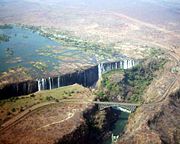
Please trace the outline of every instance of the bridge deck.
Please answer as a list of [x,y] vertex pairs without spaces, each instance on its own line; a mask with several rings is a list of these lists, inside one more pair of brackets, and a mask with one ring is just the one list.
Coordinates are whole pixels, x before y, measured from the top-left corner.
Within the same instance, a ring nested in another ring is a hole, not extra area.
[[95,104],[109,105],[117,105],[130,106],[140,106],[140,104],[134,103],[126,103],[112,102],[106,102],[96,101],[91,102]]
[[134,112],[137,107],[141,105],[140,104],[130,103],[125,103],[111,102],[106,102],[94,101],[91,103],[97,104],[100,110],[102,110],[109,107],[121,107],[119,108],[126,110],[124,111],[129,111],[129,113]]

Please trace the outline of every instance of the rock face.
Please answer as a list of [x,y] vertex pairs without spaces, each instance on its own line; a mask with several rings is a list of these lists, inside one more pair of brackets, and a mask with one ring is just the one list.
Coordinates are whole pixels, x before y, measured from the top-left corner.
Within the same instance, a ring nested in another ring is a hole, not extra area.
[[151,129],[155,131],[159,134],[160,140],[161,138],[162,143],[169,143],[174,144],[179,142],[180,144],[180,109],[179,111],[180,105],[180,91],[179,91],[174,94],[170,95],[170,96],[166,102],[162,105],[161,111],[154,116],[153,118],[148,121],[148,125],[150,128]]
[[112,62],[104,63],[82,70],[77,71],[72,73],[68,73],[63,75],[45,78],[42,78],[37,80],[31,81],[27,81],[19,83],[9,84],[0,89],[0,99],[5,99],[10,97],[24,95],[32,93],[37,91],[44,90],[49,90],[55,88],[57,88],[63,86],[71,85],[77,83],[86,87],[89,87],[94,85],[98,80],[101,76],[102,73],[112,70],[117,69],[124,69],[131,68],[135,65],[135,61],[133,60],[122,60],[124,61]]
[[133,143],[137,144],[144,143],[148,144],[153,143],[162,144],[160,143],[169,144],[178,144],[180,141],[180,110],[179,112],[180,106],[180,90],[172,94],[166,98],[163,102],[152,105],[145,105],[141,107],[130,117],[129,122],[127,126],[127,128],[124,134],[121,138],[118,144],[126,144]]
[[56,88],[63,86],[71,85],[77,83],[86,87],[90,87],[91,86],[96,82],[97,82],[98,78],[98,70],[97,66],[95,66],[84,70],[75,72],[59,76],[46,78],[45,79],[43,78],[38,80],[38,90],[44,90]]
[[111,133],[111,130],[114,124],[117,120],[118,118],[118,114],[114,112],[113,113],[111,108],[101,111],[97,111],[97,107],[95,107],[93,108],[85,111],[84,114],[84,118],[86,122],[82,124],[78,127],[71,133],[61,138],[57,143],[58,144],[92,144],[96,143],[100,144],[104,142],[103,141],[107,139],[107,135],[108,137]]
[[81,144],[79,143],[84,144],[89,144],[87,140],[88,138],[88,126],[85,124],[81,124],[80,126],[76,128],[76,130],[69,134],[64,136],[64,137],[57,142],[57,144],[73,144],[71,143],[76,144]]
[[13,96],[25,95],[31,93],[35,92],[39,89],[36,87],[38,86],[36,81],[26,81],[24,82],[9,84],[5,86],[1,89],[0,90],[0,99],[6,99]]
[[3,99],[8,98],[13,96],[17,96],[29,94],[38,91],[43,90],[47,90],[60,87],[63,86],[71,85],[77,83],[82,85],[86,87],[90,87],[91,86],[96,82],[98,81],[98,68],[99,67],[95,66],[84,70],[75,72],[74,73],[66,74],[61,76],[55,77],[51,77],[43,79],[31,81],[29,81],[18,83],[6,85],[6,86],[0,89],[0,99]]
[[71,84],[77,83],[82,85],[86,87],[89,87],[96,83],[103,73],[113,70],[118,69],[126,69],[131,68],[135,65],[135,61],[133,60],[126,60],[122,61],[114,62],[102,63],[100,64],[81,71],[79,71],[72,73],[67,74],[54,77],[44,78],[38,80],[38,91],[43,90],[56,88],[62,86],[73,85]]

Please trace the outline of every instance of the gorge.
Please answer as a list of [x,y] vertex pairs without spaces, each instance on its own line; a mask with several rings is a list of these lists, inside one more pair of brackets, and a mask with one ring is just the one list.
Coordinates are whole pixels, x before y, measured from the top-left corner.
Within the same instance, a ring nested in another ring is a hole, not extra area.
[[29,94],[38,91],[45,90],[49,90],[63,86],[71,85],[76,83],[82,85],[86,87],[90,87],[94,85],[96,83],[103,73],[113,70],[120,69],[128,69],[134,67],[137,62],[134,60],[130,59],[126,59],[121,61],[115,62],[110,62],[102,63],[98,65],[85,69],[76,71],[76,72],[71,73],[58,76],[51,77],[38,79],[36,80],[23,82],[11,84],[9,84],[4,87],[0,89],[0,99],[3,99],[8,98],[12,96],[17,96]]
[[180,0],[67,0],[0,0],[0,143],[5,144],[124,144],[180,144],[180,30]]

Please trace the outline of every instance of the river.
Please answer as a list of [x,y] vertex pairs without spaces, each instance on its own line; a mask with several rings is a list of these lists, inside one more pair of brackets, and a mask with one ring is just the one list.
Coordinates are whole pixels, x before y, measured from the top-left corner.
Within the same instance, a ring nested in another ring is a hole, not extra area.
[[[112,130],[113,135],[116,136],[121,135],[124,130],[125,127],[127,123],[129,115],[129,113],[124,112],[120,111],[120,115],[118,120],[115,124],[113,129]],[[106,141],[102,144],[112,144],[112,138],[110,135],[110,138],[109,136],[107,140],[104,140]],[[116,108],[115,110],[117,110]]]

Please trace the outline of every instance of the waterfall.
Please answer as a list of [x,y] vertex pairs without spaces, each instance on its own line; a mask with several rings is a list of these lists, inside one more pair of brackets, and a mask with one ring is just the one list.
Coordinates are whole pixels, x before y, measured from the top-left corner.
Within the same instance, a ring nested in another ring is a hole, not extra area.
[[58,76],[58,87],[60,87],[60,76]]
[[123,64],[123,69],[126,69],[127,65],[126,60],[123,60],[124,66]]
[[120,65],[119,68],[122,69],[123,69],[123,61],[120,61]]
[[120,68],[123,69],[123,61],[120,61]]
[[127,69],[129,68],[129,64],[128,66],[129,62],[128,64],[129,60],[126,60],[127,65],[126,68]]
[[125,58],[124,63],[124,65],[123,69],[127,69],[128,67],[128,62]]
[[38,80],[38,91],[41,91],[41,82],[42,81]]
[[132,60],[132,66],[136,65],[135,64],[134,60]]
[[42,78],[43,79],[39,79],[37,80],[38,84],[38,91],[45,90],[46,88],[46,79]]
[[[60,75],[56,77],[52,77],[37,79],[38,91],[45,90],[51,90],[51,89],[60,87],[65,85],[69,85],[73,83],[79,83],[85,85],[83,86],[87,86],[89,82],[91,82],[94,76],[97,81],[97,77],[99,79],[101,79],[103,73],[108,72],[112,70],[121,69],[127,69],[131,68],[135,66],[135,61],[132,59],[124,59],[119,61],[113,62],[101,63],[93,67],[97,70],[92,69],[94,70],[93,71],[89,71],[89,69],[84,71],[85,72],[79,73],[75,72],[75,74],[67,75]],[[89,73],[93,75],[93,77],[89,76]]]
[[104,68],[104,64],[103,62],[101,66],[102,72],[102,73],[106,71],[105,66]]
[[130,67],[129,62],[129,60],[127,60],[127,69]]
[[128,68],[131,68],[132,67],[131,60],[128,60]]
[[102,71],[101,64],[102,63],[98,64],[98,77],[100,80],[102,73]]
[[51,78],[49,76],[49,89],[51,90],[52,89],[51,82]]
[[133,60],[131,60],[131,69],[133,66]]
[[108,66],[107,70],[105,71],[111,71],[112,69],[112,68],[111,64],[107,64]]
[[119,63],[115,62],[115,69],[118,69],[118,64]]
[[131,69],[133,66],[133,60],[131,60]]
[[99,66],[97,65],[90,67],[84,70],[82,70],[76,71],[72,73],[68,73],[58,76],[48,77],[38,78],[34,80],[31,80],[8,85],[2,89],[0,89],[0,99],[5,99],[9,97],[24,95],[32,93],[37,91],[46,90],[50,90],[58,87],[71,85],[77,83],[87,87],[93,86],[98,80],[99,76],[100,77],[104,70],[104,64],[100,64]]
[[134,60],[131,59],[129,62],[129,68],[130,68],[134,67],[135,63]]
[[45,81],[42,77],[42,90],[46,89],[45,88]]

